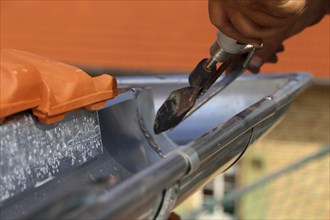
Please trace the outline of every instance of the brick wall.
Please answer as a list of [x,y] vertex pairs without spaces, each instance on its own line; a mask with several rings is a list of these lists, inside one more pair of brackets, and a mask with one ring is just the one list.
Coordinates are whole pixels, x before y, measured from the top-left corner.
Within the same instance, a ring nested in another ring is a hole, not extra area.
[[[30,1],[0,1],[1,5],[1,48],[14,48],[28,51],[61,61],[87,66],[150,70],[155,71],[161,71],[190,72],[200,60],[208,55],[209,48],[215,39],[216,29],[209,21],[207,5],[207,1],[115,1]],[[310,72],[319,78],[329,78],[330,55],[329,57],[329,31],[330,19],[327,15],[321,22],[289,40],[285,44],[286,52],[279,55],[279,61],[276,65],[268,64],[263,67],[262,72]]]

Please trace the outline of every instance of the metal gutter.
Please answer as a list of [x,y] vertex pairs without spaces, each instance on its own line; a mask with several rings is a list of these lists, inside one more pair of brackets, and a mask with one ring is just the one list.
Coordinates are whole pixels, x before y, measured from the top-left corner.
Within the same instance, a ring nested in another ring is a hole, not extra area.
[[[48,204],[29,213],[25,218],[32,219],[100,219],[111,218],[115,219],[148,218],[166,218],[175,205],[178,204],[215,176],[227,169],[244,153],[247,147],[262,135],[266,131],[286,112],[294,98],[309,84],[312,77],[308,74],[278,74],[271,76],[243,76],[233,83],[233,87],[229,87],[221,94],[209,102],[208,111],[219,108],[219,99],[228,104],[228,112],[218,115],[223,118],[215,119],[211,114],[209,119],[218,122],[217,126],[209,128],[201,125],[207,121],[202,121],[198,114],[204,114],[202,108],[198,110],[179,127],[166,134],[156,135],[151,132],[155,111],[152,103],[160,103],[166,95],[164,88],[170,90],[175,86],[182,86],[185,82],[185,76],[152,76],[139,79],[132,77],[121,77],[117,79],[119,87],[135,89],[121,95],[116,99],[108,103],[103,109],[98,111],[104,148],[104,156],[117,162],[132,173],[129,177],[124,178],[115,184],[107,184],[95,182],[81,186],[60,198],[50,199]],[[230,104],[227,99],[222,99],[225,95],[236,97]],[[229,108],[231,104],[237,106],[237,112],[233,116],[233,111]],[[186,141],[188,136],[192,134],[202,134]],[[247,100],[241,99],[244,95],[255,99]],[[200,131],[194,131],[197,125]],[[76,207],[68,211],[67,207]],[[245,92],[251,90],[251,95]],[[186,140],[181,142],[180,137]],[[82,198],[78,195],[87,195]],[[136,156],[140,159],[135,161]]]

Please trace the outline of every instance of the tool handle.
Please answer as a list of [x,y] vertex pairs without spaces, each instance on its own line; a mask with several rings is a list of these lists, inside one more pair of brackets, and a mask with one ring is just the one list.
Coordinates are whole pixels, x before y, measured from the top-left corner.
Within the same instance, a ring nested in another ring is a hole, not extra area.
[[240,54],[247,52],[248,52],[253,49],[255,45],[242,43],[226,35],[220,31],[217,32],[217,37],[215,41],[210,48],[210,52],[211,58],[214,62],[223,62],[227,60],[231,55]]
[[217,33],[217,37],[216,40],[222,49],[228,53],[235,54],[241,53],[241,52],[246,50],[247,46],[249,48],[252,46],[249,44],[242,43],[226,35],[219,30]]

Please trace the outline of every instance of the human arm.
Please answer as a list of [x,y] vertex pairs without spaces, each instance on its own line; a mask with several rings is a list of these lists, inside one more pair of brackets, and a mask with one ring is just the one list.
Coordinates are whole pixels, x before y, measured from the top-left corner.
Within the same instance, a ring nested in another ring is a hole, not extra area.
[[284,49],[282,45],[284,40],[302,31],[307,27],[316,23],[327,13],[329,13],[329,0],[209,0],[209,14],[211,22],[220,30],[227,35],[241,42],[246,43],[260,44],[261,42],[265,45],[262,50],[258,51],[250,63],[249,69],[253,72],[258,72],[263,63],[268,62],[277,62],[276,53]]

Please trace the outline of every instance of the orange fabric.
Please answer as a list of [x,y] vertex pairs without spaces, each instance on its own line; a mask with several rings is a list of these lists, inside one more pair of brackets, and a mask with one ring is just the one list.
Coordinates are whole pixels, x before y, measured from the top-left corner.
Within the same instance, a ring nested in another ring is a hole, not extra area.
[[[132,69],[145,69],[157,71],[179,71],[190,72],[202,58],[209,56],[208,51],[216,36],[216,28],[209,22],[207,6],[207,0],[203,1],[1,1],[1,48],[15,48],[43,55],[58,60],[91,67],[106,67]],[[318,24],[289,40],[285,43],[286,51],[279,56],[279,63],[265,65],[261,72],[287,72],[308,71],[320,78],[329,78],[329,15]]]
[[63,119],[66,112],[83,107],[90,109],[100,108],[105,101],[112,98],[118,94],[115,79],[108,75],[102,75],[98,77],[91,77],[81,70],[72,66],[32,54],[15,50],[8,49],[1,51],[1,85],[0,108],[0,118],[3,118],[11,114],[32,108],[34,114],[38,117],[41,122],[50,123]]

